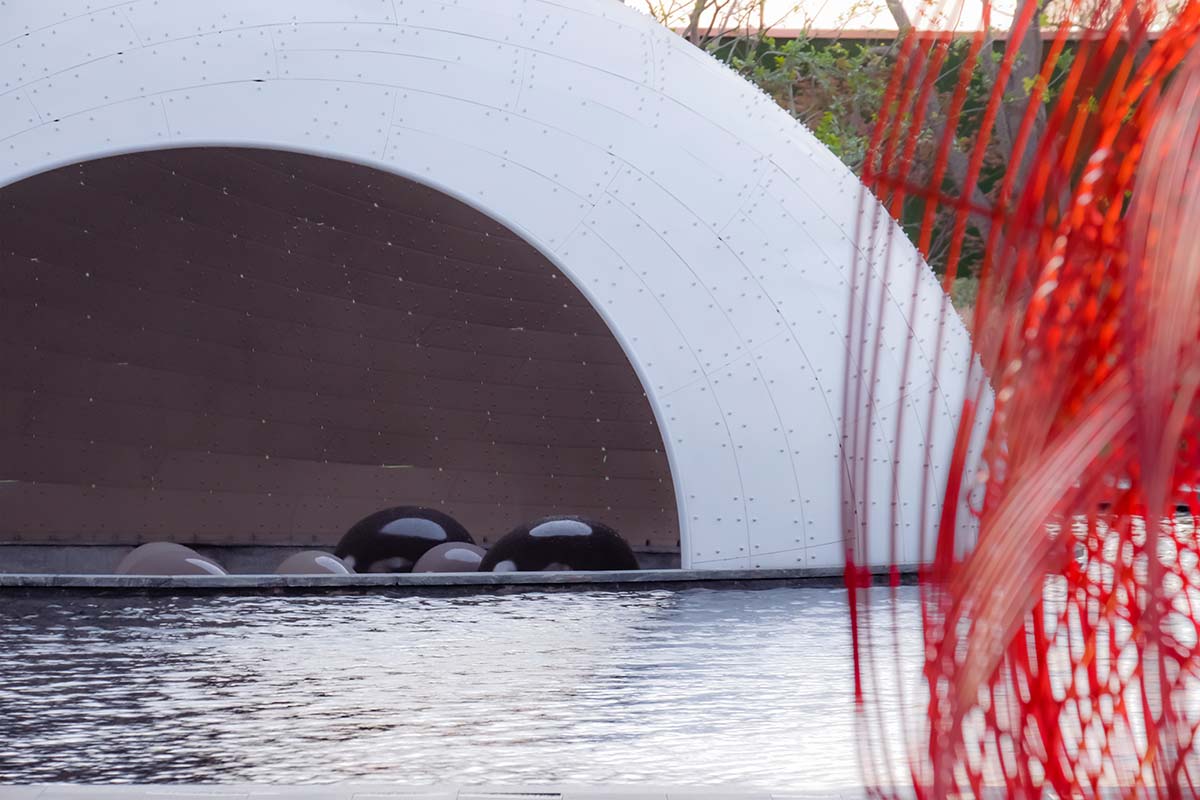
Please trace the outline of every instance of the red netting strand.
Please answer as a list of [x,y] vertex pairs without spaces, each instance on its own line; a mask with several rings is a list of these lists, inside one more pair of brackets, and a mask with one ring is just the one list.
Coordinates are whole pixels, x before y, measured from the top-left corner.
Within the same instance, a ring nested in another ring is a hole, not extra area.
[[[1138,0],[1060,4],[1021,2],[1005,18],[985,3],[981,30],[956,32],[957,7],[923,6],[895,47],[895,66],[867,154],[848,331],[853,347],[844,390],[844,522],[864,778],[875,796],[962,797],[1195,797],[1200,791],[1200,547],[1194,523],[1200,477],[1200,14],[1200,1],[1169,8]],[[901,403],[916,413],[882,416],[878,409],[896,400],[872,396],[883,353],[884,304],[908,297],[902,254],[911,239],[940,273],[948,293],[962,276],[978,280],[974,307],[965,315],[973,347],[965,356],[943,346],[960,321],[948,303],[941,309],[936,342],[911,340],[894,354],[903,376],[915,358],[930,358],[938,375],[960,375],[962,400],[947,418],[929,388],[903,385]],[[925,442],[925,473],[915,482],[897,466],[883,479],[875,468],[887,442]],[[917,585],[903,587],[904,539],[915,535],[898,510],[907,505],[916,513]],[[870,566],[891,565],[887,585],[872,587]],[[907,592],[919,598],[919,617],[895,600]],[[869,511],[870,501],[891,503],[884,518]]]

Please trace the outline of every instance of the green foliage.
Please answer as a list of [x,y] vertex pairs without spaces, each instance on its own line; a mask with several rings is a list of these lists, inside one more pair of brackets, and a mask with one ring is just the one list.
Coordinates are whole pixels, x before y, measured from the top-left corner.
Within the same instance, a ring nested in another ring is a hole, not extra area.
[[[781,43],[767,37],[743,37],[711,42],[708,49],[775,99],[855,172],[862,174],[870,138],[883,110],[885,96],[900,45],[897,41],[828,41],[802,37]],[[918,117],[916,109],[885,109],[901,133],[891,132],[889,140],[910,140],[913,153],[906,167],[910,181],[919,184],[929,180],[957,85],[967,75],[965,99],[953,133],[959,153],[969,153],[983,137],[981,130],[1003,51],[1002,41],[973,60],[971,40],[964,38],[952,42],[934,80],[931,101],[920,117],[922,126],[911,138],[906,136]],[[1053,102],[1073,60],[1073,48],[1064,50],[1044,86],[1038,72],[1013,83],[1002,98],[1002,108],[1024,108],[1035,94],[1045,103]],[[980,230],[968,224],[957,268],[965,283],[955,283],[956,302],[973,302],[973,275],[983,257],[984,243]],[[994,135],[989,137],[977,183],[984,196],[994,196],[1008,171],[1008,157]],[[925,257],[937,272],[943,272],[953,233],[953,211],[937,207],[934,214],[933,235]],[[926,209],[924,199],[909,197],[901,207],[899,223],[914,241],[919,237]],[[941,189],[950,197],[962,190],[946,178]]]
[[[1056,102],[1075,57],[1076,46],[1065,47],[1045,79],[1040,73],[1045,64],[1029,65],[1016,58],[1014,78],[1001,95],[993,130],[982,130],[1006,44],[1000,39],[979,53],[966,36],[950,43],[936,75],[923,75],[921,81],[933,80],[928,105],[923,110],[883,106],[901,45],[901,41],[831,41],[802,37],[780,43],[772,38],[740,35],[709,41],[708,50],[750,80],[812,131],[814,135],[858,175],[863,173],[870,139],[881,116],[889,121],[888,142],[905,141],[908,152],[893,155],[893,162],[902,161],[905,180],[916,186],[929,185],[960,81],[967,78],[963,103],[952,133],[958,174],[949,168],[943,173],[941,191],[944,197],[957,197],[964,189],[954,182],[965,179],[967,158],[986,141],[971,201],[977,208],[996,202],[1006,175],[1010,175],[1010,146],[1033,97],[1045,106]],[[958,246],[953,298],[960,310],[972,307],[978,281],[976,274],[984,259],[985,238],[977,216],[970,219]],[[937,273],[944,274],[955,237],[955,206],[947,203],[929,209],[932,225],[924,256]],[[900,208],[898,223],[916,244],[921,234],[929,201],[920,193],[909,193]],[[1083,101],[1094,111],[1098,110],[1095,97]],[[920,130],[911,130],[919,118]]]
[[709,46],[713,52],[756,84],[813,131],[815,135],[853,169],[860,170],[869,139],[871,127],[878,114],[891,68],[891,61],[880,46],[870,43],[823,42],[802,37],[781,43],[767,37],[752,42],[716,43]]
[[960,310],[974,308],[978,292],[979,280],[975,277],[963,277],[954,279],[952,286],[951,297],[954,307]]

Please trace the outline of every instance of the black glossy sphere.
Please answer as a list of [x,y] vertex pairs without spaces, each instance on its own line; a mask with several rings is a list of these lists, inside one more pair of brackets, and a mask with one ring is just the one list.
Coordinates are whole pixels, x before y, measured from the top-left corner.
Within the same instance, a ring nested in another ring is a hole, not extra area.
[[480,572],[495,571],[620,570],[635,570],[639,568],[636,558],[629,546],[617,532],[604,524],[575,517],[548,517],[512,530],[491,547],[479,567]]
[[473,539],[464,527],[450,516],[438,511],[421,507],[403,506],[383,510],[370,515],[357,523],[344,535],[336,547],[335,554],[352,570],[359,573],[396,573],[411,572],[414,565],[427,551],[437,545],[449,542],[473,543]]

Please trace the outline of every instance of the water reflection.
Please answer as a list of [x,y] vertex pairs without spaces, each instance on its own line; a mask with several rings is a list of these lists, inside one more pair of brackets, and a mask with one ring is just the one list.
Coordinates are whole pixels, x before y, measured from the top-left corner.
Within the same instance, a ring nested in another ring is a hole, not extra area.
[[[0,612],[0,782],[221,781],[316,782],[365,779],[405,782],[740,784],[776,788],[839,788],[860,782],[854,751],[849,639],[843,591],[825,587],[751,591],[523,594],[491,597],[157,597],[50,600],[46,596],[7,600]],[[904,589],[901,617],[915,619],[916,596]]]

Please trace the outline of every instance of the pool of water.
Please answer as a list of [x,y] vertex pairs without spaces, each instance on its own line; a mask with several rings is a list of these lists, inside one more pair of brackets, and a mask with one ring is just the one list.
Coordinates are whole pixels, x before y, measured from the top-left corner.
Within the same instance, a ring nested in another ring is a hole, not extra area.
[[[860,780],[854,745],[850,646],[844,590],[814,587],[759,590],[534,593],[494,596],[414,597],[372,595],[308,596],[99,596],[62,593],[4,597],[0,606],[0,782],[278,782],[389,781],[403,783],[641,783],[809,789],[855,786]],[[900,617],[916,615],[916,595],[902,589]]]

